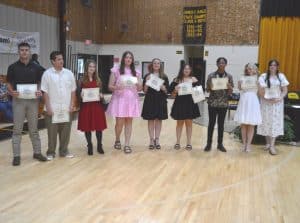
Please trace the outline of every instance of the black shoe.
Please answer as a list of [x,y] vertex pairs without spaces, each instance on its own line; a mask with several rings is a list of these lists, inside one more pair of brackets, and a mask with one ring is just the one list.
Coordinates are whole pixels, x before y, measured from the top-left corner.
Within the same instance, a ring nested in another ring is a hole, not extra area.
[[97,150],[99,154],[104,154],[104,153],[103,149],[102,144],[98,144],[97,146]]
[[12,165],[15,166],[19,166],[20,164],[20,156],[17,156],[13,158],[13,160]]
[[222,152],[227,152],[227,151],[223,145],[224,144],[219,144],[217,147],[217,149],[221,151]]
[[39,161],[44,162],[48,160],[47,157],[46,157],[39,153],[40,154],[35,154],[34,153],[33,158],[38,160]]
[[207,144],[204,149],[204,151],[208,152],[209,151],[211,150],[211,144]]
[[93,145],[92,144],[88,144],[87,146],[88,150],[88,155],[93,155]]

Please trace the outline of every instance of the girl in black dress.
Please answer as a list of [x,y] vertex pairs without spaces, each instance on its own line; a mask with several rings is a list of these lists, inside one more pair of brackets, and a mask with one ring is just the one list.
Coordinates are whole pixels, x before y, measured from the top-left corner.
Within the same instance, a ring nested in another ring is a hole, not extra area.
[[176,120],[177,120],[176,133],[177,140],[174,149],[180,149],[180,140],[183,127],[184,123],[186,127],[187,143],[185,150],[191,150],[192,148],[191,142],[192,128],[192,120],[200,116],[198,105],[194,103],[193,99],[191,94],[178,96],[178,92],[180,88],[179,84],[187,82],[191,82],[193,87],[201,84],[197,80],[194,76],[193,78],[192,70],[190,65],[186,64],[187,65],[182,66],[177,77],[173,81],[170,86],[170,91],[175,98],[172,108],[171,113],[171,117]]
[[[168,119],[167,102],[167,96],[169,85],[168,77],[163,73],[163,71],[160,59],[156,58],[152,60],[152,62],[149,67],[149,73],[145,75],[143,83],[144,88],[143,89],[145,93],[145,97],[142,111],[142,115],[143,119],[148,120],[148,129],[150,140],[149,149],[160,149],[161,147],[159,141],[160,134],[162,126],[162,120]],[[164,80],[164,82],[159,91],[157,91],[146,85],[146,81],[150,79],[151,74],[156,76]]]

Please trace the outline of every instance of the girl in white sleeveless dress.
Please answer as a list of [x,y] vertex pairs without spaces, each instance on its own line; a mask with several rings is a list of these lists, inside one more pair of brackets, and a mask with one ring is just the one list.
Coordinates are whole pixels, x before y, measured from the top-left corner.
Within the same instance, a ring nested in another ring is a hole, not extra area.
[[258,70],[256,65],[249,63],[245,65],[245,73],[238,83],[238,85],[240,92],[240,98],[234,120],[240,124],[241,126],[242,140],[243,144],[242,151],[250,152],[251,148],[250,146],[253,138],[255,126],[261,124],[262,120],[259,101],[257,93],[258,86],[257,85],[257,80]]

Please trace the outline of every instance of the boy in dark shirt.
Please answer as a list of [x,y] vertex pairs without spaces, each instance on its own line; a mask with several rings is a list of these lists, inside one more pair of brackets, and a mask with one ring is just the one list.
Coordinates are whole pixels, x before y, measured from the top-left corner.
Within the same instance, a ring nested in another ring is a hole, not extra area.
[[[20,165],[20,147],[25,116],[27,120],[30,138],[33,146],[34,153],[32,158],[42,161],[47,161],[47,158],[41,154],[41,143],[39,134],[37,126],[38,124],[38,104],[39,102],[38,97],[43,96],[40,90],[40,85],[41,77],[43,73],[43,68],[30,61],[30,44],[23,42],[18,45],[19,59],[18,61],[8,67],[7,77],[8,85],[8,90],[10,94],[13,98],[13,103],[14,125],[12,138],[13,156],[14,156],[12,164],[16,166]],[[17,89],[21,87],[28,86],[27,84],[36,85],[36,92],[33,91],[34,97],[25,98],[23,94],[29,93],[33,93],[29,91],[25,92],[19,92]]]
[[[217,64],[218,70],[208,75],[206,90],[210,93],[209,97],[207,101],[208,105],[209,120],[208,129],[207,140],[207,144],[204,150],[209,152],[211,149],[212,140],[214,128],[217,118],[218,122],[218,142],[217,149],[223,152],[227,152],[223,145],[223,141],[224,123],[226,114],[228,107],[228,97],[232,92],[234,86],[233,81],[232,75],[226,72],[225,68],[227,64],[227,59],[223,57],[217,58]],[[215,78],[225,78],[228,80],[227,84],[226,89],[214,90],[213,88],[212,79]]]

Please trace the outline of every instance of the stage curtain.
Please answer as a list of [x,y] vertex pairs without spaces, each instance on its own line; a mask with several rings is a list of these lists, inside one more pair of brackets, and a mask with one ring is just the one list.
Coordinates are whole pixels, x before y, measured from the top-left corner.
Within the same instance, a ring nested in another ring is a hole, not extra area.
[[267,69],[268,60],[272,59],[277,59],[280,64],[280,71],[286,75],[290,83],[289,90],[300,90],[300,17],[262,17],[260,23],[259,46],[259,69],[261,73],[265,72]]

